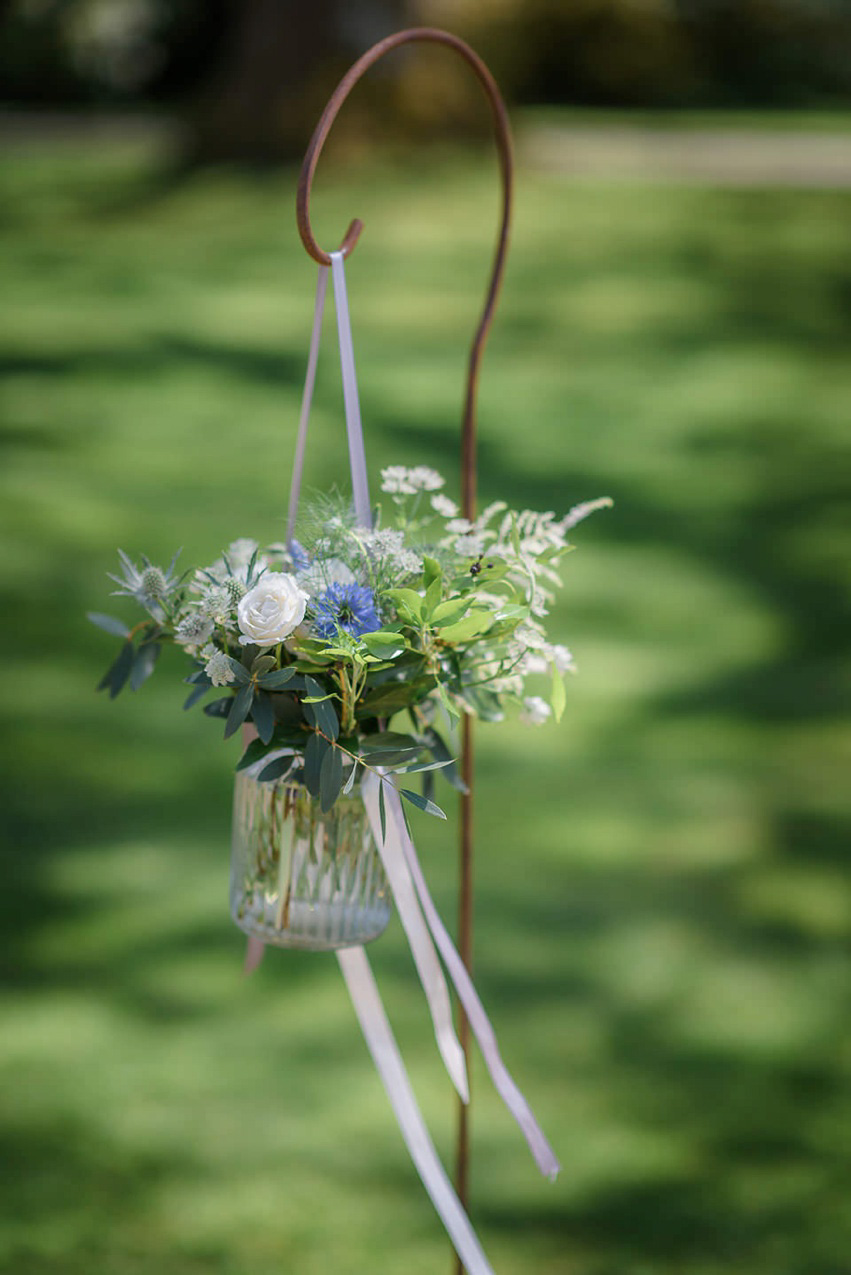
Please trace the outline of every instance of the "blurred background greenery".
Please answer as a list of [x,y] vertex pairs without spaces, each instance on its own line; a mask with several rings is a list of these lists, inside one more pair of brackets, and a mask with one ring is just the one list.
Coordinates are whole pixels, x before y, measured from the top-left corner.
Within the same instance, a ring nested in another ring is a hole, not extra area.
[[[480,5],[367,6],[323,29],[330,51],[310,61],[304,120],[271,130],[196,124],[225,108],[228,48],[254,49],[241,23],[289,9],[288,5],[18,4],[7,10],[5,143],[2,469],[4,942],[0,1045],[3,1167],[0,1268],[16,1275],[242,1275],[263,1265],[304,1274],[449,1270],[448,1244],[409,1165],[331,957],[272,953],[250,982],[240,980],[242,939],[226,918],[230,774],[236,751],[206,718],[180,712],[182,661],[173,652],[141,693],[112,704],[93,693],[113,646],[83,618],[105,602],[116,549],[204,562],[234,536],[280,537],[315,277],[294,232],[295,169],[268,162],[299,148],[347,59],[409,18],[439,21],[474,39],[519,104],[517,214],[505,290],[482,375],[480,497],[563,511],[578,500],[608,493],[616,507],[579,528],[554,626],[580,664],[561,728],[483,727],[478,733],[477,981],[510,1063],[566,1164],[555,1187],[542,1182],[479,1068],[474,1072],[474,1219],[498,1275],[849,1275],[847,1147],[851,1136],[846,624],[849,568],[842,462],[851,384],[851,235],[846,64],[836,53],[848,10],[828,3]],[[483,116],[424,49],[355,103],[318,181],[314,214],[319,241],[334,242],[354,214],[367,225],[348,272],[369,463],[435,464],[457,489],[457,424],[466,351],[484,284],[497,204],[492,156],[473,142]],[[453,1104],[397,923],[370,952],[438,1149],[451,1159]],[[307,479],[318,487],[345,475],[339,383],[330,338],[320,366]],[[456,896],[453,833],[421,818],[415,830],[438,904],[451,921]],[[629,163],[651,137],[666,154],[689,153],[687,178]],[[472,141],[403,152],[398,140],[441,130],[458,138],[469,119]],[[135,21],[135,81],[120,70],[130,14]],[[391,100],[395,146],[369,145]],[[589,147],[604,160],[584,178],[576,156]],[[200,160],[266,162],[265,175]],[[736,163],[717,165],[718,134]]]

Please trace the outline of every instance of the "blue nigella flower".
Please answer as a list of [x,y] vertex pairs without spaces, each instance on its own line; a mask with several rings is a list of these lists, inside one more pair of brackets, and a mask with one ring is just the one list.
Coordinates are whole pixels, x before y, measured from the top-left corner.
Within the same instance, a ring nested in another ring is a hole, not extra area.
[[309,557],[306,551],[299,541],[294,538],[289,542],[288,548],[294,571],[302,571],[307,569],[309,565]]
[[367,586],[352,584],[333,584],[313,602],[314,628],[317,635],[326,641],[333,638],[338,630],[343,630],[356,637],[380,628],[380,620],[376,610],[374,596]]

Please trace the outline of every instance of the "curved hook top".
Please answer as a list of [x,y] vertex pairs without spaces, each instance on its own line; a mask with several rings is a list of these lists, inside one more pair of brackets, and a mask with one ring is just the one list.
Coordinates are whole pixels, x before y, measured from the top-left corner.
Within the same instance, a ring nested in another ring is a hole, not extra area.
[[[500,229],[484,308],[471,346],[462,430],[462,505],[465,518],[473,518],[475,509],[475,404],[478,367],[495,308],[503,273],[507,251],[512,199],[513,165],[511,137],[506,108],[493,76],[478,55],[460,38],[438,28],[420,27],[398,32],[377,43],[356,61],[337,86],[323,111],[307,149],[299,178],[297,194],[297,223],[301,239],[308,254],[321,265],[331,265],[331,257],[317,243],[310,224],[309,207],[312,182],[320,153],[340,109],[351,90],[369,68],[385,54],[408,42],[431,42],[451,47],[466,61],[482,84],[492,110],[495,137],[499,156],[502,190],[502,211]],[[350,223],[339,249],[346,256],[352,253],[364,224],[357,218]]]

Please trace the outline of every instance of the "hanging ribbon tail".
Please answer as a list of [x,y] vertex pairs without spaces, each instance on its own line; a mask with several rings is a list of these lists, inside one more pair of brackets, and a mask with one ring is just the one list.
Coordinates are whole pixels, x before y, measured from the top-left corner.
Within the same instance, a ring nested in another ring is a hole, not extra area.
[[[379,806],[379,789],[382,782],[390,793],[397,793],[389,781],[382,781],[375,773],[367,773],[362,783],[362,796],[372,831],[388,877],[400,919],[407,937],[432,1018],[437,1044],[453,1085],[464,1103],[469,1102],[469,1089],[465,1057],[453,1025],[450,995],[428,926],[425,921],[408,865],[393,822],[387,821],[386,836],[382,836]],[[385,791],[385,800],[391,794]]]
[[362,946],[339,949],[336,955],[367,1045],[396,1116],[404,1141],[425,1188],[465,1268],[469,1275],[494,1275],[466,1213],[457,1197],[437,1154],[425,1124],[384,1009],[372,971]]
[[251,975],[261,962],[265,953],[265,945],[262,940],[253,935],[248,937],[243,968],[243,976],[247,977]]
[[359,525],[368,528],[372,527],[372,513],[370,501],[363,436],[344,268],[344,257],[341,251],[330,253],[338,331],[344,402],[355,514]]
[[493,1028],[471,979],[439,915],[429,892],[412,840],[408,834],[398,791],[388,783],[386,795],[388,834],[391,819],[395,829],[393,844],[400,846],[415,886],[429,928],[455,988],[496,1088],[524,1136],[541,1173],[552,1182],[558,1175],[561,1165],[538,1123],[528,1103],[503,1062]]

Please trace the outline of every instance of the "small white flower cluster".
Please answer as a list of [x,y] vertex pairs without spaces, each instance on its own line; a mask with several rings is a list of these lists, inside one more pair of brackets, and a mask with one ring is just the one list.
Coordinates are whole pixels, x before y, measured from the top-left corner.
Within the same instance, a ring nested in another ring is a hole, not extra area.
[[545,642],[538,650],[528,650],[521,656],[518,667],[523,674],[547,674],[551,669],[560,675],[570,672],[575,674],[576,666],[572,654],[567,647],[560,645],[552,645]]
[[447,496],[442,494],[431,497],[430,502],[431,507],[439,516],[449,519],[457,517],[459,510],[459,506]]
[[539,696],[531,696],[524,699],[523,706],[518,716],[520,723],[529,726],[541,725],[550,718],[552,710],[546,701]]
[[359,533],[356,537],[357,542],[362,548],[367,558],[374,562],[378,562],[391,577],[401,579],[420,573],[422,569],[422,559],[420,555],[405,546],[403,531],[394,529],[379,529]]
[[210,679],[213,687],[223,687],[232,684],[235,679],[228,655],[209,644],[200,654],[206,661],[204,671]]
[[381,470],[382,481],[381,490],[392,495],[411,495],[423,491],[435,491],[444,486],[445,480],[438,472],[426,466],[418,466],[411,468],[400,466],[391,466]]
[[212,634],[214,626],[212,619],[198,608],[194,608],[184,613],[175,629],[174,636],[177,643],[183,646],[190,652],[194,652],[208,641]]
[[[486,553],[508,564],[508,577],[513,584],[524,587],[532,615],[544,617],[555,595],[553,586],[559,587],[562,580],[554,565],[568,548],[567,530],[597,509],[611,505],[609,497],[576,505],[564,518],[558,520],[552,511],[541,513],[529,510],[516,513],[508,510],[504,502],[493,502],[473,521],[455,516],[458,510],[454,508],[445,525],[440,545],[464,557],[478,558]],[[500,513],[502,517],[497,525],[491,525]]]

